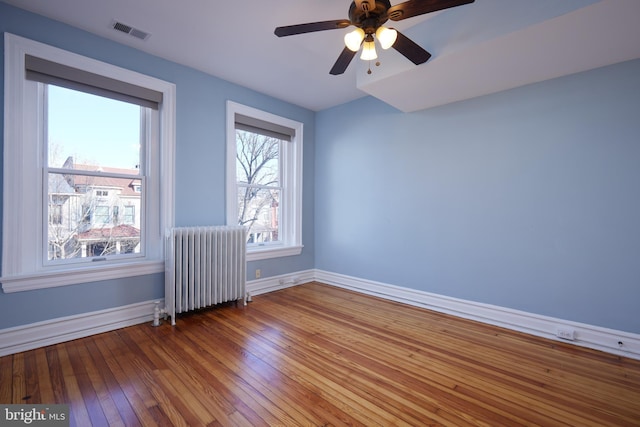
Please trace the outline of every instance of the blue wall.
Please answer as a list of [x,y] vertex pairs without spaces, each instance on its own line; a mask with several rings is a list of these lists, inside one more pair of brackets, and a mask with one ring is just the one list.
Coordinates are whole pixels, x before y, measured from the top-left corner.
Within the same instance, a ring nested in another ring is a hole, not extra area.
[[[156,77],[176,84],[177,99],[176,152],[176,225],[209,225],[225,223],[225,187],[226,101],[231,100],[302,122],[305,130],[304,151],[303,249],[303,255],[250,263],[248,271],[261,267],[263,277],[313,268],[313,197],[315,113],[180,65],[155,57],[68,26],[0,3],[0,32],[8,32]],[[79,285],[36,291],[7,294],[0,293],[0,329],[54,318],[161,298],[164,294],[163,274]],[[0,95],[4,100],[4,89],[0,86]]]
[[640,300],[640,61],[633,61],[406,115],[370,97],[320,112],[316,121],[316,268],[439,294],[640,334],[638,307]]

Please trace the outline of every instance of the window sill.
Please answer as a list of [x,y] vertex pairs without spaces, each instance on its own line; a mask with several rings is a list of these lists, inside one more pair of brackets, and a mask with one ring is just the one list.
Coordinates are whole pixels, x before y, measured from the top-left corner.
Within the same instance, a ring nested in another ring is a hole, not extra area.
[[99,281],[152,274],[164,272],[164,261],[145,261],[143,262],[116,263],[106,266],[87,268],[72,268],[5,277],[1,277],[2,289],[4,293],[9,293],[49,288]]
[[253,249],[247,249],[246,260],[249,261],[253,261],[273,258],[289,256],[300,255],[302,251],[303,245],[298,245],[296,246],[290,246],[282,247],[284,246],[270,247],[260,247]]

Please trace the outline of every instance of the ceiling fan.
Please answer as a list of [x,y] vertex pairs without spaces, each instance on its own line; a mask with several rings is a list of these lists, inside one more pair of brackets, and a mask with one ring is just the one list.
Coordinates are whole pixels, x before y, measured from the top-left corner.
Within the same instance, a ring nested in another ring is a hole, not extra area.
[[366,60],[372,60],[377,58],[374,41],[374,34],[383,49],[392,47],[416,65],[422,64],[430,58],[431,54],[410,39],[394,29],[382,26],[387,20],[398,21],[432,12],[475,2],[472,0],[409,0],[392,7],[389,0],[353,0],[348,11],[349,19],[333,20],[286,26],[277,27],[274,32],[278,37],[321,31],[346,28],[353,25],[358,28],[345,35],[345,47],[330,71],[331,75],[340,75],[344,72],[359,49],[363,47],[361,59]]

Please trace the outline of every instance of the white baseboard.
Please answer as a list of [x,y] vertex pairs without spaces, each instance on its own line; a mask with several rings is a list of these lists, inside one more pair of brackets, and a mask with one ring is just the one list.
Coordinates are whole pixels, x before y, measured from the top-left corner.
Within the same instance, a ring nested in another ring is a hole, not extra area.
[[[636,359],[640,359],[640,335],[525,312],[492,305],[454,298],[387,284],[324,271],[316,270],[314,279],[323,283],[399,302],[490,324],[558,341],[603,351],[609,353]],[[566,329],[574,332],[574,340],[559,339],[556,334],[559,328]]]
[[164,307],[164,301],[160,299],[109,309],[59,318],[11,328],[0,330],[0,356],[3,356],[84,337],[117,329],[136,324],[152,321],[156,301],[160,301],[160,307]]
[[247,293],[251,296],[259,295],[264,293],[271,292],[290,287],[315,280],[315,270],[307,270],[303,271],[265,278],[247,281],[246,288]]
[[[538,336],[640,360],[640,335],[530,313],[487,304],[454,298],[320,270],[307,270],[278,276],[248,281],[246,289],[250,297],[314,281],[444,313]],[[66,317],[0,330],[0,356],[3,356],[113,330],[132,325],[152,321],[155,300],[115,308]],[[574,340],[559,339],[556,334],[560,327],[574,332]],[[161,298],[159,307],[164,307],[164,302]]]

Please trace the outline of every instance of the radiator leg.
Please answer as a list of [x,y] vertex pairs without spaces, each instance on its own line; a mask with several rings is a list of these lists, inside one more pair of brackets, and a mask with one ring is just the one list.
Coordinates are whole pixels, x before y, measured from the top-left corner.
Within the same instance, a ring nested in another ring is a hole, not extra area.
[[244,301],[244,305],[246,306],[248,302],[252,302],[252,297],[250,292],[247,292]]

